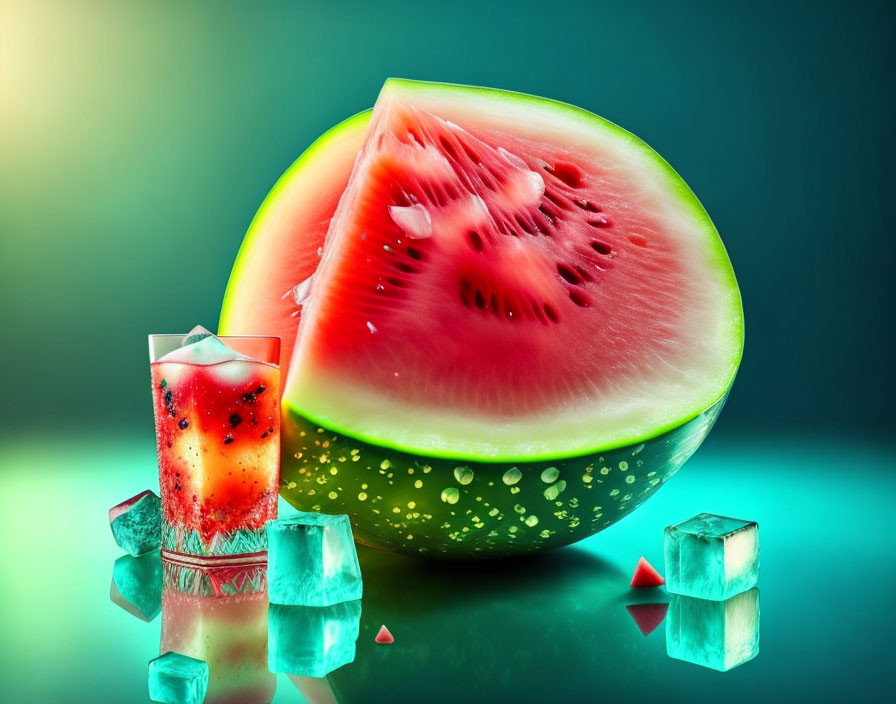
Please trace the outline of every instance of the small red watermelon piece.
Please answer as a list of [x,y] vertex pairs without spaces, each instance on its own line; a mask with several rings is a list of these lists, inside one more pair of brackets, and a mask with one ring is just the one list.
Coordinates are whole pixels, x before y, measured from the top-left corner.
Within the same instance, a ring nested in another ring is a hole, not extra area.
[[632,578],[630,586],[634,588],[653,588],[661,586],[665,584],[665,580],[649,562],[642,556],[637,565]]
[[389,644],[394,643],[394,638],[390,632],[385,625],[382,625],[378,633],[375,638],[375,642],[381,644]]
[[663,622],[668,610],[668,603],[651,603],[649,604],[641,604],[627,605],[626,608],[640,630],[645,637],[656,629]]

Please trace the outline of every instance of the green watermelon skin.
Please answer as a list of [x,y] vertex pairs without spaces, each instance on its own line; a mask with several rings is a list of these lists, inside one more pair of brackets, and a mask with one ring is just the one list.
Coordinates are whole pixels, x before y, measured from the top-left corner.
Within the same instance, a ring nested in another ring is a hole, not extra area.
[[281,480],[281,496],[298,510],[349,515],[356,539],[362,544],[403,553],[446,558],[491,557],[538,552],[573,543],[599,532],[633,511],[672,477],[701,444],[715,422],[728,395],[690,421],[645,442],[581,456],[526,462],[479,462],[422,456],[369,444],[312,423],[284,404]]

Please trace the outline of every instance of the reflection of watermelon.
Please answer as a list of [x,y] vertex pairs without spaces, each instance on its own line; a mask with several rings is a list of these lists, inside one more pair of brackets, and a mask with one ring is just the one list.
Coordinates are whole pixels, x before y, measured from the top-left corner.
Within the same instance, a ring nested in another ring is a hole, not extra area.
[[[263,206],[240,253],[226,296],[221,333],[278,333],[287,343],[294,337],[300,302],[305,310],[284,393],[282,494],[298,508],[351,514],[360,539],[399,550],[466,555],[527,551],[569,543],[599,530],[638,506],[692,454],[716,419],[737,367],[743,342],[740,298],[727,256],[709,218],[689,189],[661,158],[629,133],[585,111],[555,102],[500,91],[389,80],[370,119],[362,114],[329,132],[294,165]],[[307,285],[331,215],[326,245],[307,301]],[[350,179],[348,164],[364,141]]]
[[[401,556],[362,550],[358,551],[366,581],[360,635],[354,662],[332,672],[327,677],[341,704],[392,702],[540,702],[581,701],[623,702],[631,700],[633,683],[656,675],[656,656],[664,657],[659,650],[632,626],[622,599],[627,593],[627,577],[616,568],[590,554],[574,549],[507,562],[466,564],[415,564]],[[376,644],[375,635],[385,622],[396,639],[392,646]]]

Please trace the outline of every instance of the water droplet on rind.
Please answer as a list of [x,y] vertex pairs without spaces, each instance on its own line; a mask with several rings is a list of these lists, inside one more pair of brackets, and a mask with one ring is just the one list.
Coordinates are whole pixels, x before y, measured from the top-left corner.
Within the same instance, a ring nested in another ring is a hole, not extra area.
[[454,469],[454,476],[457,482],[462,485],[468,485],[474,480],[474,474],[473,470],[466,466],[459,466]]
[[446,503],[451,504],[456,504],[459,499],[459,493],[458,489],[453,487],[445,488],[441,493],[441,500]]
[[522,475],[521,471],[517,467],[513,467],[504,473],[502,480],[506,485],[510,486],[515,484],[521,479]]

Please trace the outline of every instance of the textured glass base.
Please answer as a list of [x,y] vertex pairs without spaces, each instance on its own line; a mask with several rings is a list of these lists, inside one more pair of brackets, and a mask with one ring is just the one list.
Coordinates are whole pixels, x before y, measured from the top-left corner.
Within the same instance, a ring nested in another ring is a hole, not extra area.
[[266,574],[266,562],[255,559],[242,563],[210,564],[202,566],[166,558],[162,560],[163,576],[163,587],[185,594],[207,597],[223,597],[235,595],[259,593],[265,591],[267,583]]
[[206,543],[197,532],[163,522],[162,527],[162,552],[205,557],[238,556],[266,552],[267,548],[267,541],[265,529],[245,529],[216,534],[210,543]]

